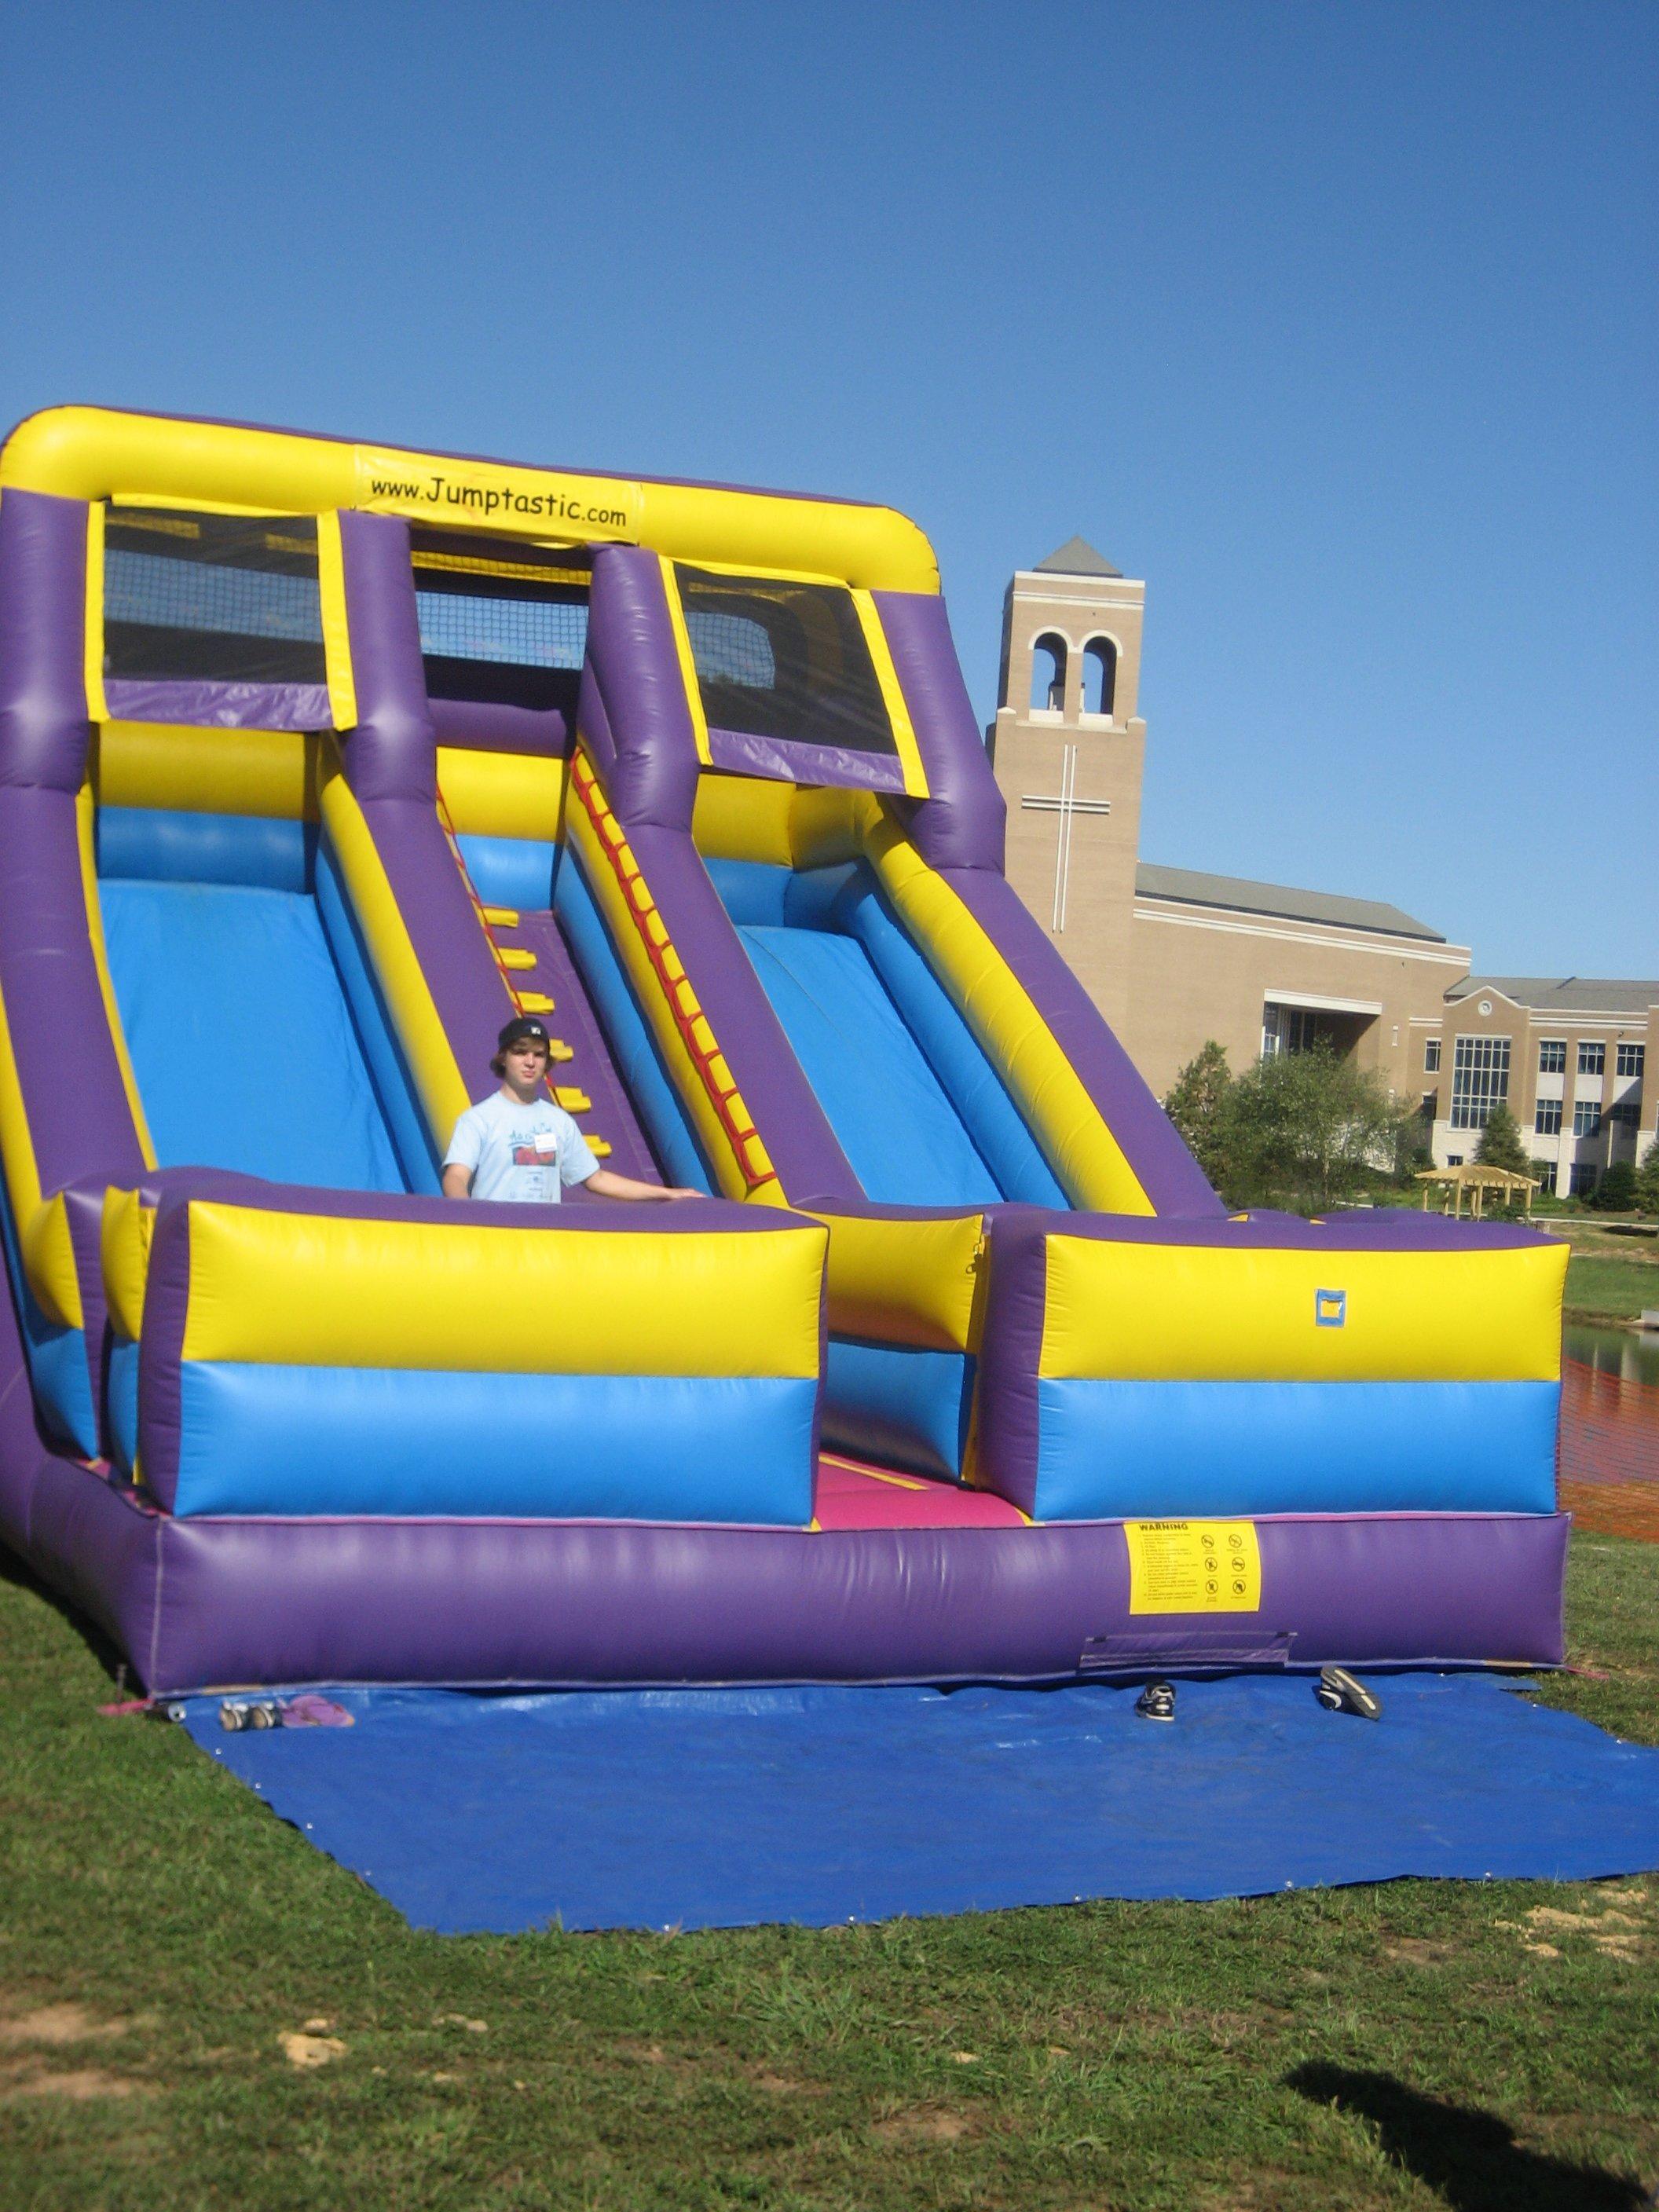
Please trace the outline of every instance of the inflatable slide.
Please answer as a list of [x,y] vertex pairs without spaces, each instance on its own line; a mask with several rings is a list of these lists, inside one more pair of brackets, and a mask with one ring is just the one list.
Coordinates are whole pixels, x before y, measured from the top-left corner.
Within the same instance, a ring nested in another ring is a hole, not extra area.
[[[1563,1253],[1527,1232],[1394,1212],[1230,1215],[1002,871],[1003,808],[957,668],[927,541],[891,510],[754,491],[611,478],[242,427],[74,408],[30,417],[0,454],[0,1161],[9,1303],[0,1328],[0,1534],[115,1638],[152,1691],[327,1680],[523,1684],[1048,1680],[1158,1668],[1559,1662],[1565,1521],[1553,1508]],[[515,1011],[540,1014],[556,1037],[549,1084],[607,1165],[708,1194],[674,1205],[494,1206],[441,1196],[438,1169],[458,1115],[489,1091],[495,1033]]]

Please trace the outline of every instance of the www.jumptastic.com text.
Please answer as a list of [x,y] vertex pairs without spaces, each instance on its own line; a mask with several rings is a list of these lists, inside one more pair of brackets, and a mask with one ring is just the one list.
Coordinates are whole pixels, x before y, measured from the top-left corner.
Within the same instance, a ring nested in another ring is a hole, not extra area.
[[563,491],[520,492],[509,488],[485,486],[434,475],[423,481],[371,477],[369,486],[371,497],[428,507],[444,507],[465,509],[486,516],[504,514],[559,523],[626,529],[630,520],[625,510],[588,503]]

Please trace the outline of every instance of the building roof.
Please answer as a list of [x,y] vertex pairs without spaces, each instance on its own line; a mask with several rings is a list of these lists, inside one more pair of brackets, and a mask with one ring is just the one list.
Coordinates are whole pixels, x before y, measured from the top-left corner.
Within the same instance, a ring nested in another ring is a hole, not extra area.
[[1122,573],[1080,536],[1075,535],[1036,565],[1035,573],[1055,573],[1078,576],[1097,576],[1107,578],[1121,578]]
[[1370,932],[1411,937],[1436,943],[1446,943],[1443,934],[1384,902],[1143,863],[1137,866],[1135,885],[1137,895]]
[[1528,1009],[1564,1015],[1582,1012],[1642,1015],[1659,1001],[1659,980],[1612,979],[1587,977],[1547,978],[1470,975],[1448,989],[1447,997],[1458,1001],[1484,991],[1497,993]]

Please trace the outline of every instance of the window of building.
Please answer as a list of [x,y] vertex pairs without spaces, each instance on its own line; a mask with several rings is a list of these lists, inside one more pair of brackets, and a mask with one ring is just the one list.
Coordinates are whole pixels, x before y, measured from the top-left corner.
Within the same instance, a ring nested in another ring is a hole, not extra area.
[[1441,1066],[1442,1040],[1438,1037],[1431,1037],[1425,1041],[1424,1065],[1425,1073],[1439,1073]]
[[1566,1052],[1565,1040],[1559,1039],[1542,1039],[1539,1045],[1538,1071],[1541,1073],[1564,1073],[1565,1069]]
[[1640,1107],[1638,1098],[1616,1101],[1608,1109],[1608,1119],[1615,1127],[1633,1131],[1638,1127]]
[[1620,1043],[1616,1046],[1616,1076],[1620,1079],[1641,1079],[1644,1072],[1645,1048],[1644,1043]]
[[1114,711],[1117,655],[1116,647],[1109,638],[1095,638],[1085,643],[1083,657],[1083,712],[1109,717]]
[[1484,1129],[1493,1109],[1507,1100],[1511,1042],[1506,1037],[1459,1036],[1455,1040],[1450,1121],[1454,1129]]
[[1534,1129],[1536,1133],[1553,1135],[1559,1133],[1562,1123],[1562,1101],[1559,1098],[1538,1100],[1535,1106]]
[[1465,1162],[1465,1156],[1448,1154],[1447,1166],[1453,1169],[1461,1167]]
[[1064,710],[1067,655],[1066,641],[1057,635],[1048,633],[1036,639],[1033,646],[1032,676],[1030,705],[1032,711],[1060,711]]
[[1531,1163],[1532,1174],[1538,1179],[1541,1192],[1553,1194],[1557,1170],[1556,1163],[1550,1159],[1534,1158]]
[[1577,1197],[1586,1197],[1594,1191],[1600,1179],[1600,1170],[1595,1163],[1574,1163],[1571,1170],[1571,1195]]
[[1315,1009],[1270,1002],[1264,1004],[1261,1054],[1264,1059],[1283,1053],[1303,1053],[1322,1045],[1340,1051],[1343,1044],[1331,1018]]
[[1577,1073],[1581,1075],[1601,1076],[1605,1070],[1606,1047],[1601,1042],[1580,1041],[1577,1053]]
[[1599,1101],[1587,1099],[1575,1101],[1573,1116],[1573,1134],[1577,1137],[1592,1137],[1600,1133],[1602,1122],[1602,1110]]

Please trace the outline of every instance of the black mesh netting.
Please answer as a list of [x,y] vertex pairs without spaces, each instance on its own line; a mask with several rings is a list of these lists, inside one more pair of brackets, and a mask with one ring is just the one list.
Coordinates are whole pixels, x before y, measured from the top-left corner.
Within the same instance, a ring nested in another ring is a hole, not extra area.
[[579,556],[512,543],[419,531],[412,533],[412,556],[422,647],[429,696],[573,711],[586,643],[589,576]]
[[104,583],[105,673],[108,678],[321,684],[326,683],[314,522],[311,518],[261,519],[110,508],[105,524]]
[[842,586],[720,575],[682,565],[676,571],[706,718],[711,727],[890,757],[896,751],[892,728],[851,592]]

